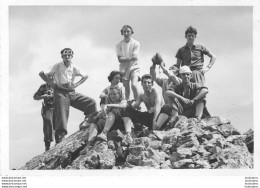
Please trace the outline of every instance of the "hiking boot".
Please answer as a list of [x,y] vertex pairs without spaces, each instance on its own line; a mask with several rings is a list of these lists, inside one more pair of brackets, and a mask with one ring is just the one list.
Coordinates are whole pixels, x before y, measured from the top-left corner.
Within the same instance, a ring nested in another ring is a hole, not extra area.
[[133,140],[131,136],[131,133],[127,133],[126,137],[126,141],[129,145],[130,144],[134,141]]
[[45,146],[45,151],[49,151],[50,150],[50,146]]
[[103,131],[103,132],[98,135],[96,139],[102,141],[107,141],[107,133]]
[[88,119],[85,119],[81,124],[80,122],[79,129],[79,130],[83,130],[88,128],[89,126],[90,128],[90,123],[88,123]]
[[65,139],[65,135],[63,134],[59,135],[55,135],[55,139],[56,143],[57,144],[61,142]]

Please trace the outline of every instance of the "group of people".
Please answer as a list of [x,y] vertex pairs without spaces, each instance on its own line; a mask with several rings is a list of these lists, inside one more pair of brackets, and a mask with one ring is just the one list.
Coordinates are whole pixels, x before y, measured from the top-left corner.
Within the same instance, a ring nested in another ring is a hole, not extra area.
[[[153,64],[150,69],[150,74],[146,74],[141,77],[140,74],[139,57],[140,43],[136,40],[132,38],[134,32],[131,26],[125,25],[120,31],[123,36],[123,40],[116,45],[116,51],[119,63],[119,70],[112,71],[108,77],[110,85],[101,92],[100,97],[100,104],[101,110],[97,111],[96,100],[76,92],[74,89],[87,80],[88,77],[83,70],[78,67],[71,61],[73,57],[74,53],[70,48],[66,48],[61,51],[62,61],[52,66],[51,70],[47,72],[40,71],[39,75],[47,83],[40,86],[39,90],[34,95],[35,100],[43,100],[42,115],[44,124],[43,129],[44,133],[45,151],[49,150],[54,136],[56,143],[60,143],[64,138],[67,133],[67,125],[69,114],[69,107],[71,106],[83,112],[85,116],[85,120],[90,126],[90,131],[86,150],[94,145],[95,140],[107,141],[107,133],[112,130],[120,129],[126,133],[126,141],[130,144],[133,140],[131,136],[132,129],[137,123],[147,127],[150,134],[154,130],[160,130],[164,129],[170,118],[182,115],[199,119],[209,116],[206,106],[206,96],[209,90],[205,85],[205,73],[211,68],[214,63],[216,58],[206,47],[194,43],[197,35],[197,31],[193,26],[188,27],[185,33],[185,37],[187,41],[186,45],[180,48],[176,54],[177,62],[167,70],[162,57],[158,52],[152,59]],[[161,78],[156,72],[158,65],[163,71],[167,78]],[[204,69],[204,55],[210,56],[210,61],[208,66]],[[140,111],[140,106],[143,101],[148,111]],[[163,89],[160,93],[154,86],[154,81]],[[73,83],[76,76],[82,77],[77,83]],[[130,94],[132,88],[134,100],[130,100]],[[138,81],[141,81],[142,90],[138,89]]]

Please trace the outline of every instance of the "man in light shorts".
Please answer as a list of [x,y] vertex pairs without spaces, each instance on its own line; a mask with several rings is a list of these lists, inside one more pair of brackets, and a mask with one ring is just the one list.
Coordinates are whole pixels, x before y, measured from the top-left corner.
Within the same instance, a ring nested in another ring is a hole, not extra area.
[[131,88],[133,92],[134,98],[136,101],[139,92],[138,89],[137,85],[139,77],[140,72],[140,68],[138,62],[138,56],[140,48],[140,43],[131,37],[134,32],[131,26],[127,25],[126,25],[121,29],[121,33],[124,37],[124,39],[117,44],[116,47],[116,51],[119,63],[120,63],[119,70],[124,73],[123,80],[123,84],[125,88],[126,92],[126,99],[129,100],[130,92],[130,80],[131,82]]

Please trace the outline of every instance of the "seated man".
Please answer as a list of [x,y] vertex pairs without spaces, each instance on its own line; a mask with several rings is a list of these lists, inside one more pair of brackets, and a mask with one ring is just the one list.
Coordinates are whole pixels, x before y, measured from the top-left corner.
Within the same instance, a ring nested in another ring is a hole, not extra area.
[[[96,118],[91,118],[94,120],[91,123],[89,136],[88,141],[88,143],[86,147],[81,154],[85,154],[86,150],[88,150],[94,143],[96,139],[107,141],[107,133],[111,130],[115,130],[119,129],[124,131],[124,128],[127,136],[127,142],[131,143],[132,142],[131,133],[132,124],[127,121],[131,121],[128,117],[122,118],[122,114],[124,109],[127,105],[127,102],[124,98],[122,101],[122,95],[120,90],[118,86],[110,87],[110,89],[108,94],[108,98],[105,99],[107,100],[101,100],[101,113],[100,111]],[[98,135],[97,137],[97,135],[98,133],[102,133]],[[122,125],[124,124],[124,127]]]
[[206,102],[205,97],[208,92],[207,88],[196,83],[191,83],[190,81],[192,72],[188,66],[184,66],[180,68],[180,78],[182,79],[182,83],[177,85],[171,90],[171,89],[166,92],[166,93],[169,97],[170,98],[174,98],[172,105],[167,104],[163,106],[163,107],[159,116],[158,119],[161,123],[156,125],[158,126],[154,128],[156,129],[161,129],[161,126],[168,120],[170,116],[177,116],[178,114],[183,115],[189,118],[194,118],[201,119]]
[[[143,88],[143,92],[138,95],[137,99],[133,105],[127,107],[123,116],[124,117],[129,117],[132,121],[134,123],[139,123],[148,127],[149,130],[152,131],[154,125],[155,127],[157,118],[163,104],[162,96],[160,94],[154,87],[153,89],[153,80],[151,75],[147,74],[145,74],[141,79],[141,83]],[[140,105],[143,101],[145,105],[147,109],[147,112],[143,112],[136,110]],[[131,121],[127,122],[130,123]]]

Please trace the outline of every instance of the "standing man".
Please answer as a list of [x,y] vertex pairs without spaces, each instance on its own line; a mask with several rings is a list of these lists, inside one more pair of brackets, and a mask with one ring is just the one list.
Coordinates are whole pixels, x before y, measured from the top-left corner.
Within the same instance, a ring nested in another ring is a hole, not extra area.
[[120,63],[119,70],[124,73],[123,80],[123,84],[125,88],[126,92],[126,99],[129,100],[130,92],[130,80],[131,82],[131,87],[133,92],[134,98],[136,101],[138,94],[138,89],[137,85],[140,72],[140,68],[138,64],[138,56],[140,48],[140,43],[131,37],[134,32],[131,26],[127,25],[125,25],[121,30],[121,35],[123,35],[124,39],[117,44],[116,47],[116,51],[119,63]]
[[[97,112],[96,106],[96,102],[91,98],[85,96],[79,93],[75,92],[75,88],[85,82],[88,77],[80,68],[73,64],[71,60],[72,60],[74,53],[70,48],[64,48],[61,52],[62,61],[54,65],[50,71],[44,73],[43,71],[39,73],[40,77],[54,88],[54,100],[55,122],[55,137],[56,143],[60,143],[64,138],[67,133],[67,125],[69,114],[69,107],[71,106],[85,113],[87,119],[93,113]],[[82,78],[76,83],[74,83],[74,80],[77,75]],[[48,77],[53,76],[53,81]]]
[[43,100],[42,106],[41,113],[43,120],[43,128],[45,147],[45,151],[47,151],[50,149],[50,145],[53,140],[53,129],[55,128],[54,123],[54,113],[53,94],[53,88],[48,84],[42,84],[38,90],[33,96],[34,100]]
[[[179,68],[185,65],[189,67],[192,71],[192,75],[191,82],[198,83],[202,85],[204,85],[205,81],[205,75],[204,77],[205,72],[209,71],[209,70],[213,65],[216,59],[215,55],[211,52],[204,46],[199,44],[194,44],[197,35],[197,31],[195,27],[189,26],[185,32],[185,37],[187,41],[186,45],[180,48],[177,53],[175,57],[177,58],[177,64],[174,65]],[[204,69],[204,55],[206,55],[210,57],[210,61],[208,65]]]

